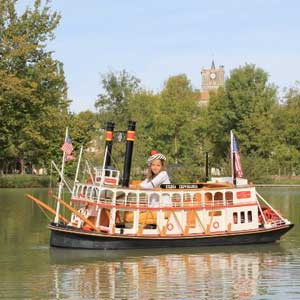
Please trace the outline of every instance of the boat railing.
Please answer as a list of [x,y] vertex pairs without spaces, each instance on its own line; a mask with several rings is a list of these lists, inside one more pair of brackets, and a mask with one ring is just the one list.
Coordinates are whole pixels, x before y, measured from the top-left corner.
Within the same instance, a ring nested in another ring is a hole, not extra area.
[[204,207],[208,208],[219,207],[229,207],[238,204],[248,204],[256,202],[256,198],[251,197],[243,199],[237,199],[235,192],[227,189],[214,191],[201,190],[175,191],[171,191],[162,190],[158,191],[154,190],[134,190],[119,188],[120,187],[100,186],[91,184],[77,183],[75,187],[72,199],[94,202],[119,206],[132,207],[165,207],[182,208]]
[[112,185],[118,185],[119,183],[120,172],[118,170],[114,169],[110,169],[108,168],[104,169],[101,167],[95,167],[94,169],[95,175],[95,179],[94,177],[95,183],[101,184]]

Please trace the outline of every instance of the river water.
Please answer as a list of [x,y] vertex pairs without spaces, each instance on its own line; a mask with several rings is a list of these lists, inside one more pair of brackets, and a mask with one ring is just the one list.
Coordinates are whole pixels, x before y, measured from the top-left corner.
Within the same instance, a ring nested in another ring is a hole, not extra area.
[[48,202],[47,191],[43,189],[0,189],[0,201],[1,205],[0,216],[0,299],[204,299],[208,300],[221,299],[285,299],[300,299],[300,188],[260,188],[259,193],[295,224],[294,228],[281,239],[280,243],[264,245],[213,247],[197,249],[167,249],[128,251],[118,251],[70,250],[49,248],[48,218],[39,208],[24,196],[28,192]]

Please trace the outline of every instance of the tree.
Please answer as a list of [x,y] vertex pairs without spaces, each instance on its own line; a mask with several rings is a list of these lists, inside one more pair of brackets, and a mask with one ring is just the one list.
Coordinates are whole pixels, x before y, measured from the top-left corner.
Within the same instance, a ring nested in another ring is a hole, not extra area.
[[129,119],[137,121],[137,123],[135,144],[134,149],[133,164],[136,168],[132,170],[140,170],[145,168],[147,156],[151,150],[156,149],[157,145],[157,138],[156,133],[157,119],[160,114],[160,110],[159,112],[161,97],[158,95],[148,91],[141,91],[129,98],[128,105],[130,107],[129,114]]
[[194,162],[199,162],[199,152],[196,150],[200,148],[201,144],[196,133],[199,134],[200,118],[200,108],[196,97],[189,80],[185,74],[170,77],[165,83],[164,89],[161,93],[161,100],[155,133],[157,139],[156,143],[158,149],[164,152],[169,158],[169,163],[183,164],[187,167],[191,166]]
[[134,76],[130,74],[124,70],[118,72],[110,72],[102,76],[102,83],[104,91],[103,93],[99,94],[95,104],[96,107],[99,111],[101,116],[105,119],[114,121],[123,125],[126,125],[126,118],[125,116],[128,116],[128,102],[129,98],[140,90],[140,80]]
[[[300,163],[300,122],[299,118],[300,110],[300,84],[296,83],[294,87],[288,89],[285,94],[285,102],[277,108],[275,112],[274,131],[276,135],[276,143],[272,151],[272,159],[276,161],[278,170],[285,168],[288,172],[290,174],[300,173],[299,167]],[[278,171],[279,174],[282,171]]]
[[240,148],[244,154],[251,155],[255,153],[264,158],[269,157],[275,142],[273,131],[273,113],[277,103],[276,92],[276,88],[268,83],[268,74],[263,70],[252,65],[246,64],[245,66],[233,70],[229,79],[226,80],[224,89],[220,89],[211,95],[208,111],[208,137],[210,138],[215,160],[220,162],[229,158],[229,131],[233,129],[240,143]]
[[1,1],[0,18],[0,99],[0,119],[2,125],[0,129],[0,149],[1,153],[0,170],[18,167],[23,174],[26,162],[30,164],[42,164],[53,153],[53,149],[59,142],[59,136],[63,135],[65,118],[68,114],[69,102],[66,98],[66,86],[62,64],[52,58],[52,53],[46,50],[46,42],[54,38],[54,30],[58,25],[60,18],[59,14],[50,11],[49,2],[42,6],[41,1],[36,0],[32,9],[28,8],[19,16],[16,11],[16,0]]

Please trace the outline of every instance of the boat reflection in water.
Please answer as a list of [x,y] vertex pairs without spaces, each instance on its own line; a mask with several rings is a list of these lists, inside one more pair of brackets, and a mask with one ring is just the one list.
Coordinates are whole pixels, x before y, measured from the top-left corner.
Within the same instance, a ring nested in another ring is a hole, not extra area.
[[62,299],[58,296],[67,292],[71,298],[100,299],[171,299],[179,298],[190,299],[248,299],[252,296],[266,294],[267,287],[261,286],[259,291],[259,281],[265,272],[271,281],[271,277],[277,278],[275,269],[272,273],[273,268],[280,263],[283,251],[278,244],[273,246],[249,247],[232,247],[228,250],[220,249],[212,252],[210,248],[204,249],[200,252],[194,249],[184,249],[180,254],[180,249],[171,253],[167,250],[145,251],[126,251],[97,252],[82,250],[51,249],[51,256],[52,268],[56,283],[55,287],[57,299]]

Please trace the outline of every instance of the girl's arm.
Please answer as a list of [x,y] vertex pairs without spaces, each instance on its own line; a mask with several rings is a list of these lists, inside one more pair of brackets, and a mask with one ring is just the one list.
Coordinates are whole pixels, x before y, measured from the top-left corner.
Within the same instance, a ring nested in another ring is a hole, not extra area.
[[149,189],[153,188],[158,187],[163,183],[170,183],[169,177],[166,171],[163,171],[161,172],[151,180],[145,179],[140,185],[142,188]]

